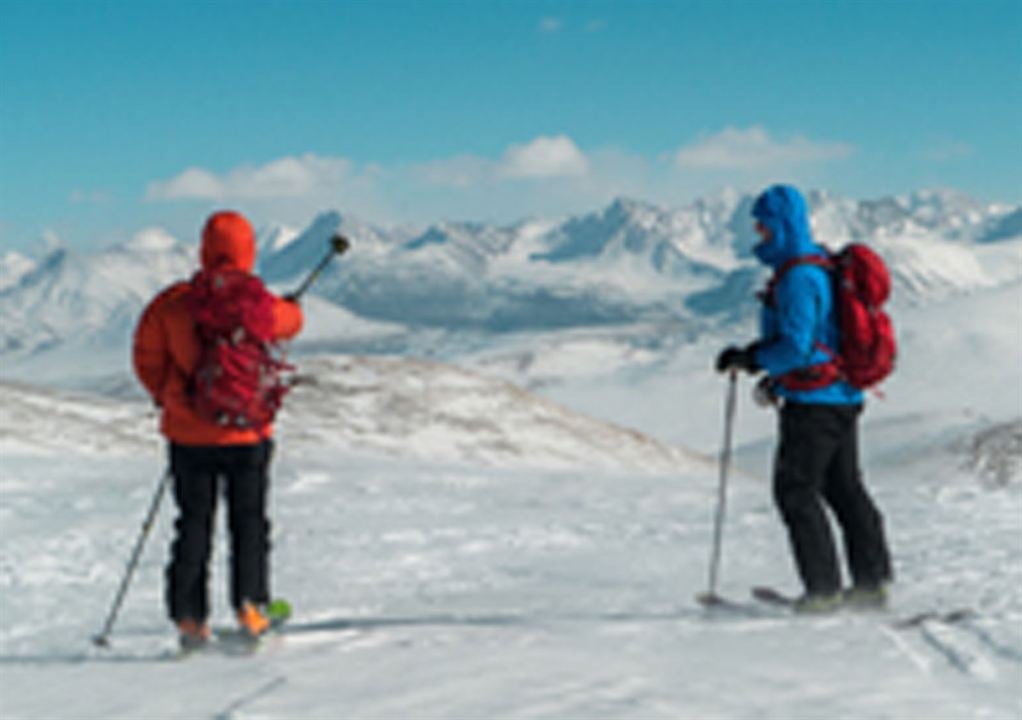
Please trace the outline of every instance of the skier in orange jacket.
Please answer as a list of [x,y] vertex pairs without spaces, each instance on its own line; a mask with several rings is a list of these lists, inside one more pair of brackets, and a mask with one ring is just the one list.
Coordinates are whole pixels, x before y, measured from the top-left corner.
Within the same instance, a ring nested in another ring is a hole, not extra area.
[[[231,541],[231,600],[242,628],[256,637],[269,626],[263,606],[269,601],[268,549],[270,524],[265,512],[272,448],[272,425],[246,426],[219,423],[198,413],[190,399],[203,350],[191,302],[192,282],[180,281],[160,292],[145,309],[135,331],[133,353],[135,373],[161,411],[161,432],[168,439],[171,471],[179,514],[166,577],[166,600],[169,617],[176,623],[183,644],[200,644],[209,638],[208,572],[219,477],[224,477]],[[256,257],[255,234],[246,218],[236,212],[218,212],[209,217],[203,231],[200,256],[203,271],[252,271]],[[293,338],[301,329],[304,315],[296,302],[272,296],[272,334],[275,339]]]

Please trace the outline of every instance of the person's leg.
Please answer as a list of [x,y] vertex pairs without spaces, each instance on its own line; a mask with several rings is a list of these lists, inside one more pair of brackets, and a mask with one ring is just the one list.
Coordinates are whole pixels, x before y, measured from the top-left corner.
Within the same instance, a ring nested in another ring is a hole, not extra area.
[[828,412],[828,406],[801,404],[786,402],[780,413],[780,438],[775,462],[774,499],[787,528],[796,566],[808,596],[829,596],[840,591],[840,572],[830,524],[820,496],[826,470],[840,437],[838,430]]
[[225,468],[231,542],[231,602],[237,612],[245,601],[261,605],[269,601],[269,572],[268,563],[270,523],[266,513],[266,506],[269,478],[269,466],[272,454],[272,441],[267,441],[257,445],[232,447],[225,450],[229,453]]
[[827,479],[824,489],[824,497],[836,516],[842,531],[850,573],[855,587],[873,589],[892,579],[893,574],[884,528],[883,518],[863,482],[858,457],[858,417],[861,406],[841,407],[845,428],[842,438],[827,470]]
[[192,620],[201,625],[209,616],[208,593],[208,567],[216,503],[216,470],[211,448],[188,446],[171,443],[170,448],[170,465],[173,478],[173,490],[178,509],[170,561],[166,571],[166,603],[169,617],[176,622]]

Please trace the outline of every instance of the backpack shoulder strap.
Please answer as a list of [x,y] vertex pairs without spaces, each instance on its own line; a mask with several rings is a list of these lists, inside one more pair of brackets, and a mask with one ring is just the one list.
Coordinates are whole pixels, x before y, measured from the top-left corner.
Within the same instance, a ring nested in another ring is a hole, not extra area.
[[830,256],[823,256],[815,255],[803,255],[790,258],[779,266],[770,279],[764,291],[760,295],[762,301],[768,304],[773,303],[777,286],[785,274],[795,267],[801,265],[813,265],[829,271],[835,267],[835,260]]
[[832,269],[835,263],[833,258],[829,256],[813,255],[804,255],[791,258],[783,263],[777,270],[774,275],[774,283],[779,282],[781,278],[790,270],[799,265],[813,265],[828,270]]

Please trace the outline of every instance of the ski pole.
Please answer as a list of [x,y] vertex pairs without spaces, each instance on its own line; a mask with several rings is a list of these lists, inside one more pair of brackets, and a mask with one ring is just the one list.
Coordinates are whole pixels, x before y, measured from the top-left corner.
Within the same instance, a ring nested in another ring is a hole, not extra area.
[[133,551],[128,563],[127,568],[103,628],[100,633],[93,637],[93,643],[97,646],[106,648],[109,644],[109,636],[139,560],[146,540],[151,530],[171,475],[169,467],[161,477]]
[[319,276],[334,256],[342,254],[350,248],[351,243],[344,235],[337,233],[329,241],[330,248],[327,253],[296,290],[286,296],[287,300],[298,301],[302,296]]
[[719,464],[720,470],[712,552],[710,562],[708,591],[699,597],[700,601],[707,605],[718,604],[721,600],[716,591],[722,552],[723,528],[725,518],[728,474],[731,459],[732,433],[736,402],[737,369],[730,369],[725,407],[725,421],[723,445]]

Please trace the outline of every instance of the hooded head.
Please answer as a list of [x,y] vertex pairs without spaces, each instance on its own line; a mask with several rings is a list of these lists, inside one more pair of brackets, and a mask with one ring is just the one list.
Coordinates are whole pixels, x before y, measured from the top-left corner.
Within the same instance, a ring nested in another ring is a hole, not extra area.
[[222,211],[213,214],[208,219],[203,230],[200,254],[202,267],[205,270],[220,267],[234,268],[250,272],[254,266],[256,253],[254,232],[252,226],[241,214],[231,211]]
[[789,259],[800,255],[821,254],[822,250],[813,240],[809,224],[807,205],[802,195],[795,187],[788,185],[774,185],[762,193],[756,200],[752,209],[752,216],[770,232],[770,237],[754,246],[754,253],[762,262],[776,268]]

